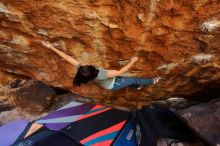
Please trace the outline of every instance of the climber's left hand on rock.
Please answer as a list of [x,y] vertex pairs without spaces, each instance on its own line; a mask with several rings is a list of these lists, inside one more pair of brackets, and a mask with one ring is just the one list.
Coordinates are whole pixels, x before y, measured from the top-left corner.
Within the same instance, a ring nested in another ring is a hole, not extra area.
[[48,41],[41,41],[42,45],[49,48],[53,47],[53,45]]

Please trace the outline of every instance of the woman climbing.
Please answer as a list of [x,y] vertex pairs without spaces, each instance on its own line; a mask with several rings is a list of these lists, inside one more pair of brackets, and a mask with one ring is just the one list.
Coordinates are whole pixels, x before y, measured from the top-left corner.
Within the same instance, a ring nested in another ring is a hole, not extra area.
[[119,70],[108,70],[101,67],[96,67],[92,65],[88,64],[81,63],[77,60],[61,51],[55,48],[51,43],[47,42],[42,42],[43,46],[49,48],[67,61],[73,65],[78,69],[75,77],[73,81],[73,84],[79,86],[83,83],[84,84],[90,82],[88,81],[93,81],[103,88],[114,91],[117,90],[127,87],[134,87],[140,90],[142,86],[145,86],[157,83],[159,81],[160,77],[148,78],[128,77],[122,77],[121,75],[130,69],[134,64],[134,63],[138,61],[138,57],[132,57],[131,61],[126,65]]

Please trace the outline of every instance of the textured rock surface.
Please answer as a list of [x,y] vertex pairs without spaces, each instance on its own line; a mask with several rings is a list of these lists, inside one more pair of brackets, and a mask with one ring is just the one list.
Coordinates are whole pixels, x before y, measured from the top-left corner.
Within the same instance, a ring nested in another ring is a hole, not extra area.
[[[176,142],[177,143],[173,142],[172,145],[177,146],[205,146],[199,142],[192,144],[193,143],[179,142],[178,143]],[[172,141],[176,141],[172,139],[168,139],[162,138],[158,140],[157,146],[168,146],[166,145],[172,142]]]
[[54,90],[53,89],[42,82],[34,80],[15,80],[9,84],[9,86],[2,87],[0,91],[3,97],[8,98],[11,105],[17,106],[25,110],[32,111],[42,111],[50,105],[53,97],[55,97],[56,94]]
[[[5,78],[7,73],[18,75],[22,75],[41,80],[53,86],[65,88],[84,95],[95,98],[104,98],[113,102],[135,104],[138,102],[148,102],[154,99],[158,99],[177,96],[201,98],[208,91],[214,92],[220,83],[220,40],[220,0],[124,0],[120,1],[110,0],[4,0],[0,1],[0,68],[4,73]],[[134,68],[125,75],[142,77],[147,76],[154,76],[155,70],[165,78],[158,84],[145,88],[140,91],[126,89],[114,93],[103,90],[93,84],[86,85],[80,88],[72,87],[72,80],[76,70],[69,64],[54,53],[40,44],[38,40],[50,40],[59,49],[81,61],[89,62],[95,65],[111,69],[117,69],[126,64],[133,55],[138,55],[140,59]],[[1,80],[3,85],[6,81]],[[219,93],[215,92],[214,96]]]
[[220,136],[219,138],[220,132],[220,99],[216,99],[212,101],[211,102],[198,105],[191,107],[187,109],[183,110],[179,112],[181,116],[193,130],[197,132],[201,137],[212,145],[218,146],[220,143]]

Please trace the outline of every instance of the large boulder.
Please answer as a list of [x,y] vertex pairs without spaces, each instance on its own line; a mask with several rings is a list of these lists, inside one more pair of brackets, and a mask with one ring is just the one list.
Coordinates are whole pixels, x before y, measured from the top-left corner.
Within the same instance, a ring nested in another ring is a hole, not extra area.
[[179,113],[182,118],[191,128],[207,142],[212,145],[219,146],[220,144],[220,98],[218,99],[216,99],[207,103],[200,104],[183,110],[179,111]]
[[54,90],[49,86],[40,81],[34,80],[15,80],[11,82],[10,83],[9,85],[2,88],[1,89],[1,94],[9,100],[12,105],[17,106],[23,109],[23,110],[34,111],[42,111],[49,106],[52,100],[52,99],[56,94]]
[[[0,5],[0,69],[6,73],[24,75],[39,80],[43,81],[52,86],[66,88],[82,95],[101,99],[114,98],[116,104],[124,101],[128,104],[132,104],[135,102],[147,102],[157,99],[179,96],[194,97],[199,98],[206,94],[197,94],[198,92],[206,90],[208,93],[214,87],[218,87],[220,83],[220,37],[219,33],[220,23],[220,4],[219,0],[121,0],[116,1],[112,0],[43,0],[1,0]],[[48,40],[53,43],[55,47],[75,58],[80,61],[87,62],[110,69],[118,69],[127,63],[133,55],[138,55],[139,59],[134,68],[125,75],[129,76],[150,77],[154,76],[155,70],[164,75],[160,83],[144,88],[140,91],[128,89],[122,90],[118,92],[111,92],[104,90],[93,84],[89,84],[78,88],[72,86],[72,82],[76,69],[49,49],[42,46],[39,40]]]

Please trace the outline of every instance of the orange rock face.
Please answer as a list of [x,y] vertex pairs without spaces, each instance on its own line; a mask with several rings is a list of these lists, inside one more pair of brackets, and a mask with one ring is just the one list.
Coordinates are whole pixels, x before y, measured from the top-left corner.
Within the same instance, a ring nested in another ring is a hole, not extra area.
[[[125,0],[120,1],[108,0],[28,0],[2,0],[0,3],[0,69],[4,74],[22,75],[43,81],[53,86],[65,88],[77,93],[95,98],[108,100],[111,102],[117,101],[119,103],[124,104],[141,101],[148,102],[153,99],[160,99],[175,96],[194,97],[199,98],[203,89],[210,89],[214,92],[220,82],[220,49],[220,0]],[[156,70],[163,78],[157,85],[146,87],[140,91],[132,89],[125,89],[120,91],[114,92],[105,91],[92,83],[83,86],[79,88],[72,86],[72,80],[76,71],[74,67],[58,56],[53,52],[40,44],[39,40],[48,40],[53,43],[55,47],[76,58],[80,61],[92,63],[93,65],[102,66],[108,69],[118,69],[127,63],[131,57],[135,55],[139,56],[139,60],[133,68],[126,75],[130,76],[149,77],[153,77]]]

